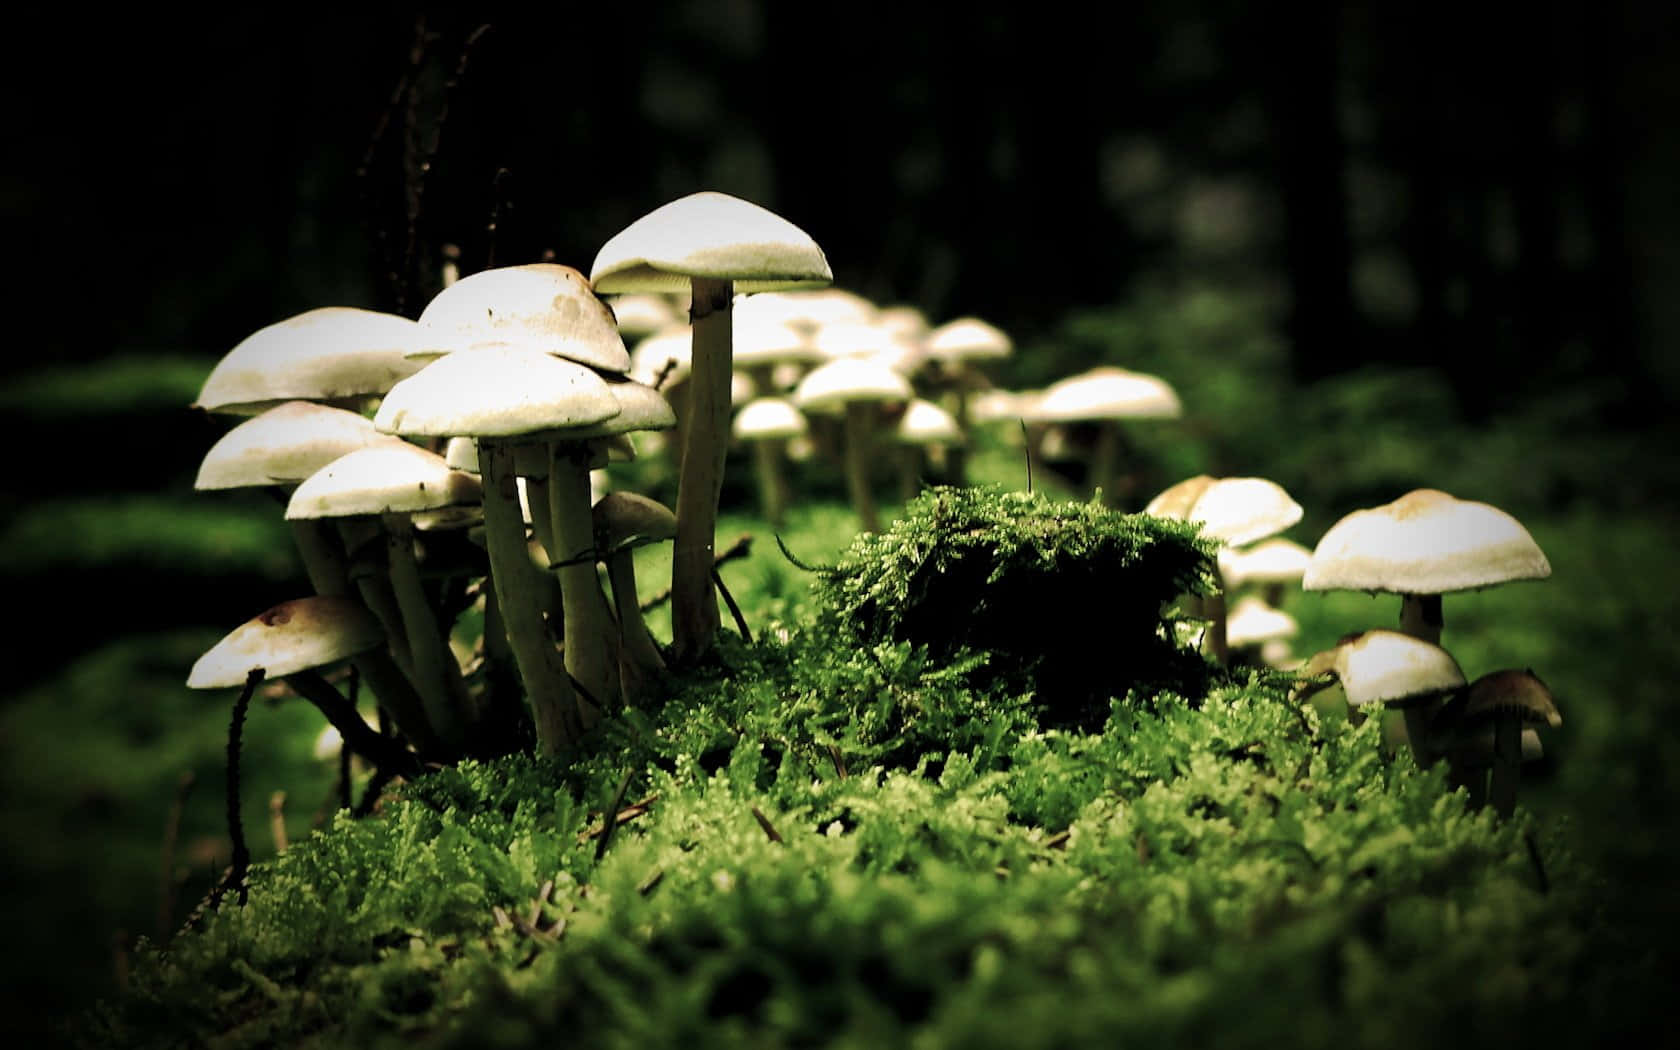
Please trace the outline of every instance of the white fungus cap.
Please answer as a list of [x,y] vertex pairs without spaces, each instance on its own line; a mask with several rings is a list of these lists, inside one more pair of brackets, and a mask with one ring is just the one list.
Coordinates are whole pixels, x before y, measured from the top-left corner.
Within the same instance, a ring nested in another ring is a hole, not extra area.
[[1298,622],[1288,613],[1272,607],[1259,598],[1251,595],[1239,599],[1228,611],[1226,624],[1227,646],[1233,649],[1260,645],[1264,642],[1294,637],[1299,631]]
[[194,407],[211,411],[251,415],[289,400],[332,400],[380,395],[421,367],[421,363],[405,356],[422,338],[416,322],[397,315],[351,307],[316,308],[262,328],[239,343],[216,364],[202,386]]
[[816,290],[798,290],[737,296],[733,306],[735,323],[760,319],[789,324],[810,334],[829,324],[851,323],[869,323],[877,314],[877,308],[865,298],[847,290],[832,287]]
[[364,447],[401,441],[378,431],[370,420],[360,414],[307,401],[284,402],[242,422],[222,436],[205,455],[195,481],[195,490],[210,490],[297,483],[344,454]]
[[794,403],[806,411],[839,413],[848,402],[908,402],[913,399],[913,392],[908,381],[902,375],[885,365],[867,358],[843,357],[819,366],[801,380],[793,395]]
[[937,404],[923,399],[915,399],[909,404],[895,429],[893,439],[902,444],[923,446],[942,445],[962,445],[966,439],[960,427],[952,416]]
[[489,347],[521,347],[539,350],[620,375],[629,370],[629,358],[612,311],[593,292],[584,276],[572,267],[548,262],[488,269],[467,276],[439,293],[423,310],[418,323],[425,332],[436,335],[437,344],[418,349],[414,354],[430,360],[452,350],[476,350]]
[[1279,533],[1298,523],[1304,511],[1277,483],[1261,478],[1216,478],[1200,475],[1175,484],[1156,496],[1145,508],[1145,513],[1170,519],[1200,523],[1203,534],[1232,545],[1244,545]]
[[1073,422],[1131,418],[1178,418],[1182,413],[1181,402],[1173,389],[1159,377],[1112,367],[1101,367],[1054,383],[1042,392],[1030,409],[1029,422]]
[[377,620],[358,601],[342,596],[317,596],[280,603],[232,631],[193,664],[186,683],[190,688],[209,689],[243,686],[251,670],[262,669],[271,679],[327,665],[385,644],[385,632]]
[[1462,687],[1467,683],[1462,671],[1452,656],[1439,646],[1397,631],[1372,629],[1345,640],[1332,651],[1331,663],[1352,707],[1376,702],[1403,705],[1408,701],[1433,697]]
[[1000,359],[1009,356],[1013,350],[1013,344],[1008,335],[994,325],[974,317],[964,317],[947,322],[932,330],[925,339],[925,349],[930,356],[944,363],[953,364],[964,361]]
[[832,282],[832,271],[820,248],[806,232],[761,206],[725,194],[708,191],[686,196],[651,211],[612,237],[598,252],[591,270],[590,281],[600,294],[684,290],[695,277],[734,281],[737,292],[770,291]]
[[1417,489],[1388,504],[1351,513],[1332,526],[1319,541],[1302,581],[1306,590],[1352,590],[1427,595],[1478,588],[1515,580],[1545,578],[1552,572],[1548,561],[1527,530],[1512,516],[1486,503],[1461,500],[1439,490]]
[[602,422],[618,414],[621,409],[601,374],[576,362],[526,348],[494,347],[445,355],[387,393],[373,421],[384,432],[418,436],[507,437],[555,428],[579,426]]
[[752,400],[742,407],[736,415],[732,427],[733,436],[745,441],[786,439],[808,432],[808,423],[797,407],[784,398],[765,397]]
[[1223,547],[1218,554],[1218,564],[1227,589],[1250,583],[1268,584],[1297,582],[1301,579],[1310,560],[1311,551],[1302,545],[1284,538],[1271,538],[1248,547]]
[[650,335],[637,342],[631,353],[632,364],[629,375],[640,382],[651,384],[664,377],[660,389],[668,389],[686,380],[691,368],[692,356],[692,329],[687,323],[681,323]]
[[460,504],[478,503],[481,499],[481,482],[473,475],[449,468],[442,456],[404,441],[362,449],[340,457],[303,481],[293,493],[285,514],[288,520],[339,517],[368,514],[407,513]]

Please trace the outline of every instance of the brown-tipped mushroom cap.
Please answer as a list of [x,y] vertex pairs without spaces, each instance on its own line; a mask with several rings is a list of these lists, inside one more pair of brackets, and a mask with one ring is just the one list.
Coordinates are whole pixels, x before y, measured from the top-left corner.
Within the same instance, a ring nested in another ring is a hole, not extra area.
[[349,598],[318,596],[284,602],[271,608],[231,632],[196,661],[185,684],[198,690],[243,686],[250,672],[261,668],[270,679],[328,665],[377,647],[385,643],[385,632],[377,620],[357,602]]
[[1438,490],[1418,489],[1382,506],[1353,512],[1334,524],[1318,542],[1301,584],[1307,590],[1357,590],[1418,595],[1437,595],[1517,580],[1549,577],[1552,568],[1526,529],[1510,515],[1485,503],[1461,500]]
[[478,477],[449,467],[442,456],[402,441],[387,445],[362,449],[337,459],[303,481],[293,493],[285,514],[288,519],[326,518],[393,513],[408,513],[459,504],[479,503],[482,493]]
[[829,284],[833,274],[820,248],[807,233],[761,206],[719,192],[692,193],[653,210],[619,232],[598,251],[589,278],[599,293],[686,291],[692,277],[732,281],[737,292],[747,293]]
[[401,441],[378,431],[369,419],[356,413],[307,401],[289,401],[276,406],[242,422],[222,436],[205,455],[195,481],[195,490],[212,490],[297,483],[339,457],[361,448]]
[[414,353],[431,360],[450,350],[473,350],[501,346],[535,349],[620,375],[629,370],[630,360],[612,311],[594,294],[583,274],[571,267],[547,262],[495,268],[472,274],[440,292],[424,309],[418,322],[425,331],[436,334],[441,345],[420,348]]
[[405,357],[421,337],[417,323],[397,315],[351,307],[316,308],[261,328],[238,344],[215,365],[202,387],[194,406],[210,411],[251,415],[293,399],[326,401],[379,395],[419,369],[422,363]]
[[1302,519],[1303,510],[1280,485],[1263,478],[1216,478],[1200,475],[1171,486],[1153,499],[1145,508],[1145,513],[1173,519],[1201,523],[1203,534],[1233,545],[1246,544],[1284,531]]
[[608,553],[672,539],[676,534],[676,518],[673,511],[656,501],[632,492],[614,491],[603,496],[592,507],[592,518],[598,552]]
[[[1396,631],[1372,629],[1351,637],[1337,646],[1330,661],[1353,707],[1376,702],[1401,708],[1413,703],[1425,703],[1465,685],[1466,680],[1456,660],[1439,646]],[[1307,667],[1321,666],[1316,656]]]
[[1516,713],[1524,722],[1558,728],[1562,721],[1552,693],[1542,680],[1530,670],[1508,669],[1488,673],[1480,677],[1470,686],[1461,716],[1466,725],[1503,713]]

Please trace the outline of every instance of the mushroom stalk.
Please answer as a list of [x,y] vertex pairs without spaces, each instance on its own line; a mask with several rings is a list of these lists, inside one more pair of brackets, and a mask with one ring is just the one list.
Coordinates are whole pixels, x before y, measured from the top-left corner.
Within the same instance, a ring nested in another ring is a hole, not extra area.
[[411,519],[406,514],[383,515],[390,580],[400,612],[415,673],[415,684],[421,696],[430,725],[449,744],[459,747],[463,739],[466,718],[467,696],[459,666],[445,644],[444,635],[424,591],[414,550],[414,533]]
[[478,446],[482,471],[486,542],[498,606],[530,702],[540,752],[551,756],[575,742],[581,731],[579,704],[557,649],[550,640],[543,619],[539,596],[532,586],[533,573],[526,547],[523,518],[520,512],[510,447],[491,441],[479,441]]
[[1400,630],[1404,633],[1439,646],[1444,622],[1441,594],[1420,595],[1416,594],[1406,594],[1401,597]]
[[1224,591],[1222,586],[1216,591],[1202,600],[1202,612],[1208,619],[1204,637],[1207,652],[1217,666],[1224,667],[1229,664],[1229,651],[1227,631],[1227,605]]
[[782,466],[782,439],[762,439],[752,443],[755,462],[765,517],[774,529],[780,530],[785,522],[786,509],[789,501],[787,488]]
[[729,426],[732,355],[732,281],[697,277],[691,279],[692,348],[687,410],[682,423],[683,449],[677,504],[678,530],[673,551],[672,584],[673,652],[680,663],[691,664],[709,650],[721,623],[710,574],[715,540],[715,529]]
[[862,529],[867,532],[878,532],[880,527],[870,476],[870,441],[875,413],[874,403],[864,401],[848,401],[845,406],[845,451],[848,486],[853,505],[860,518]]
[[620,634],[620,686],[625,704],[638,707],[651,699],[651,693],[665,682],[668,668],[646,625],[640,609],[634,574],[634,565],[631,550],[615,551],[606,561],[607,571],[619,620]]
[[410,778],[422,770],[418,757],[391,738],[380,734],[367,725],[353,706],[317,671],[305,670],[284,676],[284,680],[301,696],[320,710],[330,724],[339,732],[345,747],[363,756],[381,770]]
[[555,549],[550,553],[559,579],[564,615],[565,665],[573,677],[601,707],[612,706],[619,694],[617,629],[602,593],[594,555],[594,531],[590,513],[589,452],[582,443],[555,443],[550,459],[549,492]]
[[1514,811],[1521,773],[1522,755],[1521,740],[1522,730],[1521,715],[1515,711],[1501,711],[1495,718],[1494,755],[1488,790],[1488,801],[1501,818],[1510,818]]
[[1119,423],[1112,421],[1103,421],[1098,424],[1098,430],[1091,463],[1091,483],[1093,491],[1101,489],[1103,505],[1112,508],[1119,508],[1124,502],[1123,495],[1119,490],[1121,486],[1120,465],[1125,453],[1125,442]]

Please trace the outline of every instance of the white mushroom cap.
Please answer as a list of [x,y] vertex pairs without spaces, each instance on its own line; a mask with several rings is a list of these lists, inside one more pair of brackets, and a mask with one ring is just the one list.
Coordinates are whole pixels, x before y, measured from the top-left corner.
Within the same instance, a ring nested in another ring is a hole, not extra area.
[[766,397],[752,400],[740,409],[735,418],[732,429],[735,437],[747,441],[785,439],[808,432],[808,424],[803,414],[789,401],[782,398]]
[[307,401],[289,401],[276,406],[242,422],[220,438],[205,455],[195,481],[195,490],[210,490],[297,483],[344,454],[365,447],[401,440],[379,432],[369,419],[356,413]]
[[610,551],[670,540],[676,536],[676,515],[659,502],[632,492],[617,491],[605,494],[593,504],[592,517],[596,545],[599,550]]
[[1155,497],[1145,508],[1145,513],[1171,519],[1201,523],[1203,534],[1232,545],[1243,545],[1284,531],[1302,519],[1303,510],[1280,485],[1263,478],[1216,478],[1200,475],[1173,485]]
[[602,376],[581,364],[531,349],[495,347],[445,355],[387,393],[374,420],[381,431],[419,436],[507,437],[535,431],[600,423],[618,414],[620,407]]
[[947,322],[932,330],[926,337],[925,347],[929,355],[942,362],[954,364],[963,361],[997,359],[1009,356],[1013,350],[1012,340],[1002,330],[978,318],[964,317]]
[[961,445],[966,441],[965,436],[954,418],[937,404],[923,399],[912,400],[900,420],[894,434],[894,440],[902,444],[915,445]]
[[595,294],[582,274],[571,267],[548,262],[495,268],[475,273],[442,290],[425,308],[418,321],[423,330],[436,335],[438,345],[419,348],[411,355],[430,360],[454,350],[477,350],[489,347],[521,347],[538,350],[621,375],[631,364],[612,311]]
[[867,323],[876,316],[876,307],[866,299],[849,291],[833,287],[816,290],[798,290],[737,297],[733,307],[736,322],[762,319],[789,324],[811,334],[829,324],[846,323]]
[[1178,397],[1169,385],[1156,376],[1110,367],[1102,367],[1060,381],[1045,389],[1030,408],[1029,422],[1072,422],[1130,418],[1175,418],[1181,415],[1182,407]]
[[732,359],[735,367],[750,367],[760,365],[773,365],[783,362],[820,362],[827,356],[816,348],[807,333],[784,322],[736,318],[734,322]]
[[1549,562],[1525,528],[1512,516],[1486,503],[1461,500],[1437,490],[1417,489],[1388,504],[1351,513],[1332,526],[1319,541],[1302,581],[1306,590],[1357,590],[1424,595],[1434,595],[1489,586],[1513,580],[1546,578],[1551,573]]
[[801,380],[793,395],[794,403],[807,412],[840,412],[848,402],[859,401],[890,402],[909,402],[914,397],[909,383],[901,374],[882,364],[867,358],[842,357],[819,366]]
[[282,602],[235,629],[199,658],[190,671],[186,684],[191,688],[210,689],[243,686],[250,672],[260,668],[272,678],[321,667],[382,645],[386,641],[383,627],[358,601],[345,597],[318,596]]
[[640,382],[651,384],[664,376],[661,389],[668,389],[686,379],[691,368],[692,354],[692,330],[686,322],[659,331],[640,340],[631,352],[632,365],[629,375]]
[[918,307],[906,304],[898,304],[881,308],[875,315],[875,322],[894,336],[909,342],[918,343],[927,337],[930,327],[927,317]]
[[481,484],[476,476],[449,468],[442,456],[402,441],[386,445],[362,449],[340,457],[303,481],[293,493],[285,514],[288,520],[421,511],[458,504],[475,503],[481,500]]
[[1312,553],[1302,545],[1283,538],[1272,538],[1248,547],[1222,547],[1218,554],[1218,564],[1227,589],[1250,583],[1270,584],[1295,582],[1301,580]]
[[616,234],[599,250],[591,270],[591,282],[600,294],[684,290],[695,277],[734,281],[736,290],[745,293],[828,284],[833,274],[820,248],[809,235],[786,220],[757,205],[725,194],[709,191],[689,195],[655,209]]
[[1294,637],[1299,631],[1298,623],[1290,614],[1272,607],[1259,598],[1251,595],[1238,600],[1229,610],[1226,624],[1227,646],[1233,649],[1259,645],[1268,641]]
[[265,327],[240,342],[217,363],[203,384],[194,406],[211,411],[251,415],[289,400],[327,400],[380,395],[421,367],[421,363],[404,357],[422,338],[416,322],[397,315],[350,307],[325,307],[310,310]]
[[1407,701],[1435,697],[1464,686],[1467,681],[1455,659],[1439,646],[1397,631],[1373,629],[1347,639],[1333,650],[1332,666],[1340,680],[1350,705],[1357,706],[1372,703],[1404,705]]

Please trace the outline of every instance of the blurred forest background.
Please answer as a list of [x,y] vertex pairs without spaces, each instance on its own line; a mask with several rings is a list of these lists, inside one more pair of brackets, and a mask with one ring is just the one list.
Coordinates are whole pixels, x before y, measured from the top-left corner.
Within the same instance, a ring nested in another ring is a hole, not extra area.
[[[293,597],[285,566],[261,566],[250,551],[173,547],[153,493],[190,496],[192,470],[223,426],[184,407],[213,362],[256,328],[323,304],[418,313],[437,285],[445,244],[459,246],[463,271],[551,257],[587,271],[599,245],[633,219],[664,202],[703,188],[753,199],[800,225],[824,247],[839,285],[881,302],[918,305],[934,323],[975,313],[1013,334],[1018,349],[998,378],[1012,388],[1036,386],[1103,362],[1162,373],[1184,393],[1192,454],[1158,446],[1165,482],[1191,472],[1269,473],[1309,508],[1308,543],[1339,514],[1426,483],[1530,518],[1591,507],[1593,513],[1674,521],[1679,428],[1667,417],[1680,391],[1680,53],[1677,8],[1616,0],[1528,4],[1254,4],[1230,0],[1064,6],[859,4],[813,9],[769,0],[550,6],[550,14],[488,20],[370,5],[331,12],[209,7],[191,17],[124,8],[75,21],[52,10],[10,16],[6,164],[0,179],[18,331],[0,362],[0,411],[30,436],[22,465],[0,481],[1,569],[29,599],[27,623],[9,629],[20,688],[47,682],[96,643],[171,624],[236,624],[267,601]],[[139,557],[63,549],[117,541],[80,525],[123,505],[157,547]],[[39,890],[23,867],[5,871],[5,889],[26,901]],[[179,680],[193,649],[151,657],[167,679]],[[1659,655],[1673,629],[1644,625]],[[12,755],[40,742],[0,738]]]

